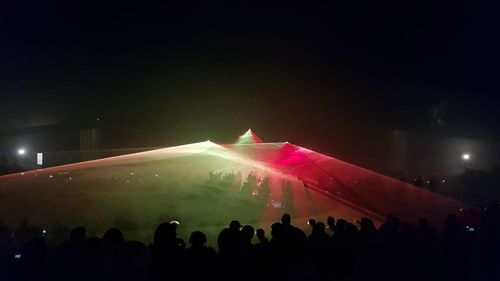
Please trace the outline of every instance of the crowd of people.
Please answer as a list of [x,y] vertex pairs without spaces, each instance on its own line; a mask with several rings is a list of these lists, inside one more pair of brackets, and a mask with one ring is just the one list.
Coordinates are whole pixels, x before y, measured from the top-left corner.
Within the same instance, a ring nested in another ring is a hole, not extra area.
[[392,214],[378,229],[370,219],[364,218],[354,223],[342,219],[326,218],[326,222],[309,220],[310,229],[305,231],[293,225],[289,214],[283,214],[281,221],[272,224],[270,232],[234,221],[219,232],[217,250],[205,244],[208,238],[200,231],[193,231],[187,243],[177,236],[177,223],[162,223],[155,229],[153,242],[149,245],[136,241],[127,240],[119,229],[110,229],[100,237],[88,237],[85,228],[77,227],[70,231],[68,240],[54,247],[48,248],[43,232],[25,242],[19,250],[12,244],[13,236],[6,227],[0,227],[0,280],[211,280],[301,280],[305,279],[356,280],[500,280],[500,271],[498,265],[500,249],[500,204],[493,202],[482,211],[480,224],[474,227],[462,224],[460,216],[450,215],[441,231],[436,231],[423,217],[416,226],[402,221]]
[[[246,179],[243,179],[243,174],[239,171],[235,173],[234,171],[228,172],[216,172],[210,171],[208,177],[208,183],[218,186],[230,191],[236,191],[246,196],[253,197],[265,203],[267,203],[268,198],[271,193],[271,179],[268,175],[263,176],[256,173],[257,172],[252,171],[247,175]],[[280,190],[281,190],[283,205],[287,202],[291,202],[292,184],[289,180],[281,180],[280,185]]]

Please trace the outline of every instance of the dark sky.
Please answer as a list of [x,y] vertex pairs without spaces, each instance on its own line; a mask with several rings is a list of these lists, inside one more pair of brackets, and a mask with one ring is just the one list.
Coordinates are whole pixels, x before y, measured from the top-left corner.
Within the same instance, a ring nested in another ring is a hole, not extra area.
[[367,131],[382,127],[399,127],[438,132],[453,135],[494,138],[499,136],[500,118],[497,114],[500,70],[499,1],[421,1],[305,1],[295,4],[289,1],[259,4],[254,1],[206,1],[202,4],[188,4],[184,1],[12,1],[14,6],[0,6],[0,109],[3,130],[53,123],[79,125],[98,123],[119,143],[128,138],[134,146],[210,138],[225,142],[252,126],[266,140],[291,139],[301,143],[322,139],[325,143],[356,131]]

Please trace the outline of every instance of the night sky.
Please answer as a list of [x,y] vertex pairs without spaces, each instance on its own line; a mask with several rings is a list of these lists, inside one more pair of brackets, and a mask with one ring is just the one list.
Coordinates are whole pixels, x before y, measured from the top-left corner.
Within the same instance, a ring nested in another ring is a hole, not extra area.
[[259,4],[254,1],[206,1],[202,4],[187,4],[188,1],[20,1],[0,8],[0,113],[3,131],[48,124],[64,124],[68,126],[100,126],[107,135],[106,146],[139,146],[172,144],[209,139],[228,143],[250,127],[266,140],[287,140],[315,145],[334,144],[336,140],[382,128],[405,128],[448,135],[491,139],[500,137],[499,96],[500,58],[499,1],[421,1],[304,1],[295,4],[289,1]]

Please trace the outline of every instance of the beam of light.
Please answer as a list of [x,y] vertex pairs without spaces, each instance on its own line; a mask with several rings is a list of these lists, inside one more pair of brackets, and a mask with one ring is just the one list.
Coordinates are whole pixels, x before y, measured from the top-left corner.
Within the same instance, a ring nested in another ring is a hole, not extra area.
[[25,176],[41,173],[64,170],[72,170],[90,168],[96,168],[115,164],[116,161],[120,160],[122,164],[134,164],[147,161],[151,161],[185,156],[198,153],[205,151],[214,145],[214,143],[209,141],[195,143],[182,145],[133,153],[80,162],[38,169],[5,175],[0,175],[0,178],[13,177],[23,175],[27,175]]
[[263,143],[262,139],[255,134],[251,129],[249,129],[242,135],[241,135],[236,143],[237,144],[248,144]]
[[306,184],[337,196],[342,199],[369,210],[377,214],[387,215],[393,213],[411,222],[416,222],[420,216],[428,217],[436,225],[442,226],[442,220],[447,214],[454,213],[462,206],[466,206],[466,204],[428,191],[375,172],[302,147],[285,144],[281,150],[279,159],[273,163],[277,169],[285,170],[298,176]]
[[226,159],[236,163],[242,164],[246,166],[250,166],[260,170],[268,172],[276,175],[280,175],[281,177],[285,177],[289,176],[285,174],[271,166],[267,163],[262,161],[254,160],[241,154],[237,152],[233,151],[234,146],[228,145],[229,146],[224,146],[213,143],[210,146],[217,149],[211,149],[206,151],[205,153],[210,154],[217,157],[217,158]]
[[[274,177],[271,181],[274,188],[269,199],[274,206],[280,206],[285,196],[297,214],[306,214],[321,213],[315,209],[326,210],[333,204],[331,194],[342,200],[337,200],[345,209],[345,213],[354,213],[348,203],[362,207],[376,214],[394,213],[409,221],[416,221],[416,216],[425,216],[429,218],[440,216],[444,218],[458,206],[468,208],[465,204],[426,191],[358,166],[288,143],[259,143],[243,145],[221,145],[208,141],[141,152],[42,169],[16,174],[1,176],[0,181],[9,177],[16,177],[14,182],[35,181],[38,174],[38,182],[49,179],[49,174],[54,176],[50,180],[51,185],[61,185],[59,172],[78,170],[83,174],[96,180],[112,177],[114,181],[138,184],[138,176],[130,174],[132,165],[155,165],[150,174],[157,181],[163,179],[162,168],[167,159],[181,158],[188,162],[177,162],[180,170],[187,168],[191,170],[200,170],[207,167],[236,168],[246,172],[251,170]],[[280,180],[288,180],[292,182],[292,188],[283,195]],[[80,179],[72,173],[71,184],[82,183],[89,179]],[[269,211],[265,218],[270,218],[284,211],[279,208],[274,211]],[[116,174],[120,169],[127,172],[125,177]],[[10,181],[0,182],[6,187]],[[200,158],[188,158],[194,155],[202,156]],[[309,189],[319,193],[312,192],[308,196]],[[204,161],[201,163],[193,159]],[[254,136],[250,130],[249,135]],[[96,169],[106,167],[104,170]],[[32,176],[28,181],[27,176]],[[325,206],[323,209],[317,206]],[[359,214],[368,212],[356,212]]]

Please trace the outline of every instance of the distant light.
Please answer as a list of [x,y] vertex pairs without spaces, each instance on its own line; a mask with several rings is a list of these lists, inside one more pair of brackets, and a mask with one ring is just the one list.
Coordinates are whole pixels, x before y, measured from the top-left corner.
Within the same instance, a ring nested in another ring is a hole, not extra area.
[[463,159],[465,160],[469,160],[470,158],[470,154],[466,153],[465,152],[462,156]]
[[37,165],[42,166],[43,164],[43,153],[37,153]]
[[446,183],[446,180],[444,179],[443,178],[442,183]]
[[26,151],[24,148],[19,148],[17,152],[18,152],[19,155],[23,155],[27,152]]

